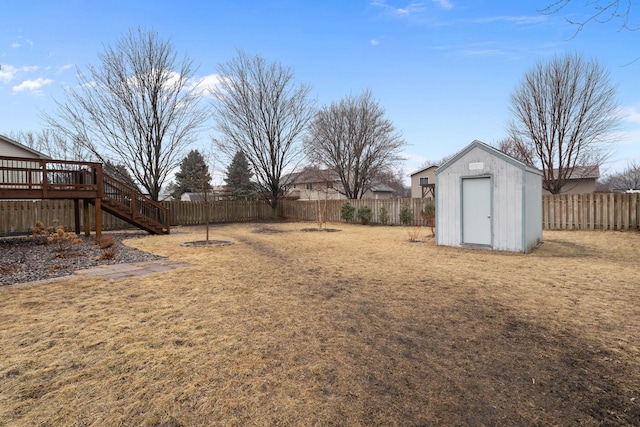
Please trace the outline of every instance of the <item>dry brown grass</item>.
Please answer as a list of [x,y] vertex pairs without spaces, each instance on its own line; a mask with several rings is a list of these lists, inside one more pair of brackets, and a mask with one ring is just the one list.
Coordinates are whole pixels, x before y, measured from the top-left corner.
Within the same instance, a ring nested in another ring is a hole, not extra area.
[[211,230],[212,238],[236,242],[233,246],[195,248],[179,246],[184,241],[203,240],[203,228],[180,228],[171,235],[132,240],[129,244],[192,266],[122,281],[85,277],[35,286],[0,288],[0,425],[76,426],[349,425],[640,425],[640,311],[638,307],[640,235],[636,233],[594,232],[545,232],[542,248],[529,255],[435,247],[432,238],[410,243],[405,228],[331,224],[341,232],[300,232],[305,223],[224,225]]

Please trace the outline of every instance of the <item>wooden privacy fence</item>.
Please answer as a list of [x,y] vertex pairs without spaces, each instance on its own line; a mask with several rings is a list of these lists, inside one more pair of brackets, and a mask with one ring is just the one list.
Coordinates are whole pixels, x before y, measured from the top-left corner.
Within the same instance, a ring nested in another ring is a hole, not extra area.
[[[640,230],[640,193],[598,193],[577,195],[543,195],[543,228],[549,230],[558,229],[636,230]],[[73,230],[74,224],[73,202],[69,200],[56,200],[26,201],[16,200],[4,201],[0,200],[0,234],[27,233],[39,219],[46,225],[51,225],[55,218],[68,230]],[[271,207],[263,201],[208,201],[210,223],[258,221],[271,219]],[[286,219],[316,222],[319,211],[323,212],[327,222],[341,222],[340,211],[346,200],[328,200],[326,201],[281,201],[279,208],[279,216]],[[371,210],[371,223],[381,223],[380,211],[383,206],[387,209],[389,217],[388,224],[400,225],[400,210],[404,204],[408,204],[413,213],[414,223],[425,224],[420,217],[426,202],[422,199],[363,199],[348,201],[356,209],[367,205]],[[170,210],[171,225],[197,225],[204,224],[205,203],[201,202],[190,202],[173,201],[161,203]],[[102,222],[104,230],[129,229],[133,226],[103,211]],[[92,230],[94,218],[93,206],[89,206]],[[83,207],[80,203],[81,216]]]
[[543,228],[552,230],[569,229],[627,230],[640,230],[640,193],[595,193],[593,194],[561,195],[543,195]]
[[[410,198],[404,198],[402,199],[366,199],[348,200],[348,201],[357,211],[360,207],[367,206],[371,209],[371,223],[381,223],[380,216],[381,208],[385,207],[389,216],[387,224],[400,225],[400,211],[405,203],[413,213],[414,223],[418,224],[422,224],[421,213],[425,207],[426,199]],[[337,222],[342,221],[340,214],[343,205],[347,200],[320,200],[318,201],[284,201],[279,208],[279,213],[281,217],[298,220],[309,221],[317,221],[317,211],[324,212],[324,218],[329,222]]]
[[[0,200],[0,234],[19,234],[28,233],[38,220],[46,226],[53,225],[54,219],[58,219],[60,225],[70,231],[74,230],[74,205],[72,200],[49,199],[45,200]],[[102,216],[102,230],[110,230],[131,229],[133,226],[103,211]],[[95,230],[95,210],[93,205],[89,205],[91,226],[91,230]],[[83,218],[83,204],[79,202],[80,218]],[[83,220],[80,227],[84,232]]]
[[167,201],[161,204],[170,210],[170,215],[171,225],[198,225],[205,224],[205,207],[209,206],[209,223],[242,222],[267,220],[271,218],[272,211],[270,206],[266,203],[262,201],[223,201],[197,202]]

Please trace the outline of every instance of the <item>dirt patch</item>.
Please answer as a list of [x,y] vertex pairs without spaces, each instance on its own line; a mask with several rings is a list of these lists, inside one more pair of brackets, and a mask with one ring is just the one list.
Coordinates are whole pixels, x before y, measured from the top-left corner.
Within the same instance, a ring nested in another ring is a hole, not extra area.
[[303,228],[299,231],[306,232],[337,232],[341,231],[340,229],[328,228],[321,228],[323,229],[316,228]]
[[112,281],[88,276],[27,288],[0,287],[0,425],[252,425],[263,426],[350,425],[605,425],[640,426],[640,314],[637,308],[640,233],[545,232],[545,244],[529,255],[434,246],[433,240],[413,245],[402,228],[337,224],[341,233],[300,233],[300,223],[268,224],[274,232],[256,232],[256,224],[227,225],[216,229],[216,238],[240,243],[221,251],[179,247],[182,240],[202,240],[205,228],[180,228],[181,235],[152,236],[127,242],[135,247],[191,266],[157,275]]
[[255,233],[268,234],[278,234],[290,232],[288,230],[284,230],[274,227],[265,226],[261,226],[256,228],[252,231]]
[[182,243],[181,245],[187,247],[214,247],[234,245],[234,242],[225,240],[198,240],[196,241],[191,241]]

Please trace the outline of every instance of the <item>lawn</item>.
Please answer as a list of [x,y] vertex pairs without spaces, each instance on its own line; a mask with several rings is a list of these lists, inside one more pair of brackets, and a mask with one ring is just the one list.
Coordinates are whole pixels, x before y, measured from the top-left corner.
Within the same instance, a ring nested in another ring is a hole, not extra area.
[[229,247],[183,247],[180,243],[204,239],[204,228],[178,227],[168,236],[152,236],[127,241],[130,245],[190,266],[125,280],[82,277],[25,287],[0,287],[0,426],[229,426],[584,425],[640,425],[640,233],[545,231],[542,247],[527,255],[434,246],[429,230],[422,230],[421,242],[410,242],[406,228],[331,224],[338,232],[304,232],[314,224],[290,223],[216,225],[211,230],[211,239],[235,242]]

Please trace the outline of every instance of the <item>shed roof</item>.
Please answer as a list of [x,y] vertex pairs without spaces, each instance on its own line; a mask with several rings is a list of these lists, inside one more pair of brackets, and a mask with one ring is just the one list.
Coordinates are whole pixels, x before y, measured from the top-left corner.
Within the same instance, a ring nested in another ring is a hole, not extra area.
[[531,167],[520,161],[504,153],[496,148],[486,144],[479,140],[475,140],[462,150],[454,155],[436,170],[436,175],[441,174],[446,169],[470,151],[477,148],[487,152],[494,156],[499,158],[519,168],[542,176],[542,172],[535,168]]

